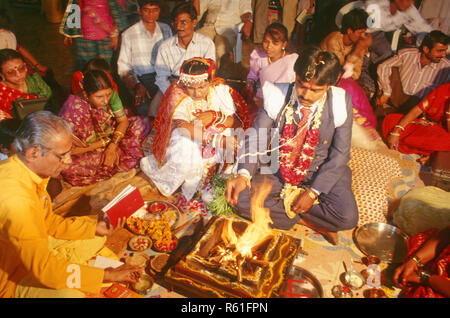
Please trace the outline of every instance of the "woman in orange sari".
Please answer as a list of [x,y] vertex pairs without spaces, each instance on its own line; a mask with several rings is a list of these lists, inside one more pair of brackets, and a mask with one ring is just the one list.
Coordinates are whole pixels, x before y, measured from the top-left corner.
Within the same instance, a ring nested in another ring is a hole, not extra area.
[[189,201],[197,191],[203,189],[208,183],[214,173],[228,167],[228,163],[232,163],[236,150],[236,138],[225,138],[232,134],[231,128],[241,127],[246,130],[250,125],[247,106],[240,94],[225,83],[222,79],[214,77],[215,64],[211,59],[199,58],[192,58],[183,63],[179,80],[171,85],[162,98],[158,113],[154,122],[156,133],[152,148],[152,155],[141,159],[141,168],[152,180],[163,195],[170,196],[181,186],[182,194]]

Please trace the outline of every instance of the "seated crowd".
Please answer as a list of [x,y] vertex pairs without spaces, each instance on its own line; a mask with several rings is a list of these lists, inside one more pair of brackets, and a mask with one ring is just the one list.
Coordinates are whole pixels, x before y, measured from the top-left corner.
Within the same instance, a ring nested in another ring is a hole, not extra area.
[[[40,65],[29,52],[15,43],[9,46],[0,40],[0,171],[0,182],[4,184],[0,204],[0,297],[84,297],[86,293],[98,293],[103,282],[136,282],[144,269],[127,265],[114,269],[100,269],[86,266],[85,262],[95,254],[109,255],[104,245],[106,238],[125,225],[123,220],[114,228],[105,220],[99,221],[84,217],[64,218],[53,213],[51,204],[54,194],[47,190],[49,182],[65,182],[72,186],[85,186],[109,179],[119,172],[140,169],[148,176],[161,194],[168,197],[179,191],[187,201],[205,192],[213,175],[233,175],[226,183],[225,199],[244,218],[252,220],[251,198],[261,182],[271,182],[272,190],[266,201],[274,228],[288,230],[298,223],[317,231],[331,244],[339,245],[338,232],[354,228],[358,223],[358,208],[352,188],[352,171],[348,165],[356,126],[402,154],[418,154],[421,165],[427,165],[436,154],[450,152],[450,63],[447,57],[449,37],[443,31],[431,29],[411,0],[382,0],[358,1],[359,5],[338,11],[341,18],[330,32],[306,45],[312,21],[321,19],[320,0],[296,1],[296,9],[287,0],[274,19],[273,7],[267,15],[268,1],[213,1],[196,0],[175,5],[169,17],[162,17],[163,1],[137,0],[139,21],[130,25],[122,1],[80,1],[81,25],[71,28],[65,19],[61,23],[65,45],[76,44],[76,70],[72,77],[71,93],[59,103],[58,87],[47,73],[50,69]],[[448,229],[441,232],[427,232],[428,243],[414,241],[414,249],[393,277],[404,288],[408,282],[426,283],[428,289],[414,290],[408,284],[406,296],[449,296],[448,272],[433,268],[423,280],[413,256],[425,263],[435,259],[438,250],[427,252],[429,244],[448,244]],[[250,45],[249,68],[236,87],[217,75],[241,54],[243,42]],[[402,26],[408,29],[416,41],[402,40],[396,53],[388,42],[389,34]],[[372,3],[379,5],[383,19],[375,28],[370,22],[368,9]],[[0,39],[16,40],[1,19],[8,14],[0,12]],[[19,110],[34,100],[40,109],[24,116]],[[151,152],[145,154],[141,144],[151,136]],[[439,261],[448,262],[450,255],[448,247],[439,254]],[[72,273],[78,277],[72,280],[67,277]],[[265,12],[264,20],[256,12]]]

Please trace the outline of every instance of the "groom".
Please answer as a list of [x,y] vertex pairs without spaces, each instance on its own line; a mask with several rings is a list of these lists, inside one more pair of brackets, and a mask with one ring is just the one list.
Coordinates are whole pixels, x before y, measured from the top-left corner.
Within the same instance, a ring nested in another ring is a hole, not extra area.
[[[351,188],[351,171],[347,165],[350,158],[350,151],[352,127],[352,108],[351,97],[340,88],[334,86],[337,82],[342,69],[338,58],[332,53],[315,48],[311,48],[302,52],[295,63],[296,81],[290,84],[277,84],[267,83],[263,86],[264,108],[260,110],[253,127],[258,132],[262,129],[268,132],[273,128],[277,129],[279,138],[279,147],[270,150],[278,152],[279,168],[276,172],[265,175],[268,168],[264,169],[261,158],[249,152],[245,162],[239,162],[238,175],[227,182],[226,197],[229,203],[236,206],[241,216],[251,219],[250,206],[250,198],[253,193],[252,183],[256,184],[268,177],[273,184],[272,190],[265,202],[265,207],[269,209],[274,228],[290,229],[297,223],[304,225],[320,233],[333,245],[337,245],[339,241],[337,232],[355,227],[358,221],[358,209]],[[244,151],[261,142],[258,138],[262,134],[256,133],[245,137]],[[273,140],[273,136],[268,136],[268,140]]]

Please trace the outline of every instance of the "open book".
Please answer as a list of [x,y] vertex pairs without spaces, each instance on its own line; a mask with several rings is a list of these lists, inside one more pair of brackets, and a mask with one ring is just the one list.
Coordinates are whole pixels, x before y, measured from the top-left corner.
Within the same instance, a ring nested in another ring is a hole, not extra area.
[[112,226],[116,227],[118,219],[124,217],[128,217],[133,214],[144,206],[144,201],[138,189],[133,186],[129,185],[124,189],[112,200],[105,206],[102,210],[107,216]]

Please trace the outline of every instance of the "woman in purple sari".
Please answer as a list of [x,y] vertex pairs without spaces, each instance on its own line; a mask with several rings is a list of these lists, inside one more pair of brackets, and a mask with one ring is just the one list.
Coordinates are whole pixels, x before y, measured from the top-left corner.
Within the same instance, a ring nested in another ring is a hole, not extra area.
[[83,80],[83,91],[78,95],[70,95],[64,104],[59,114],[63,118],[71,125],[73,134],[72,165],[62,172],[63,177],[72,185],[77,186],[89,185],[109,178],[119,171],[127,171],[137,166],[143,155],[141,144],[150,131],[150,123],[148,118],[142,118],[137,116],[127,117],[119,98],[112,87],[111,81],[103,71],[94,70],[86,73]]

